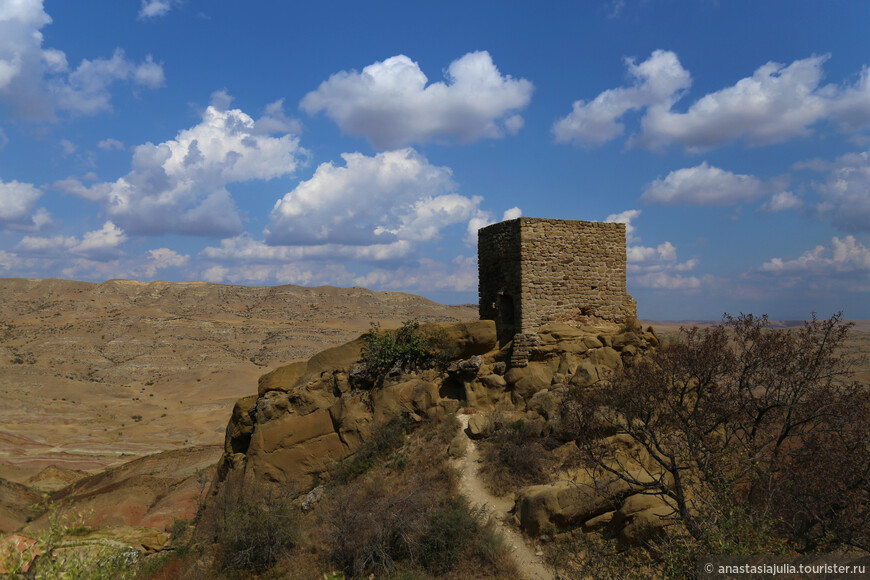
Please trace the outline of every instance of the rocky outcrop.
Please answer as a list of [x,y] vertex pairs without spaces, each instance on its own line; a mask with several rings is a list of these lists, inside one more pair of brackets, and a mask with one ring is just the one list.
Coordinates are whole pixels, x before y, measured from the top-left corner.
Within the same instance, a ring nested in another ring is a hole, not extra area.
[[[413,419],[455,412],[461,404],[483,410],[507,404],[531,431],[543,434],[552,431],[558,420],[558,409],[570,384],[588,385],[611,376],[623,365],[623,357],[634,356],[658,343],[654,335],[637,327],[548,325],[541,329],[535,346],[530,348],[527,367],[509,368],[510,346],[498,351],[495,325],[491,320],[438,325],[439,332],[447,337],[455,360],[444,369],[405,373],[396,370],[388,374],[376,389],[362,380],[359,362],[363,338],[323,351],[306,361],[297,361],[275,369],[259,378],[258,395],[238,400],[226,431],[224,453],[218,471],[218,483],[233,473],[242,474],[245,480],[285,484],[304,489],[331,464],[355,452],[374,427],[385,423],[398,414],[406,414]],[[473,437],[485,436],[487,427],[475,419]],[[432,325],[422,325],[421,330],[434,330]]]
[[[359,363],[363,340],[359,338],[346,344],[323,351],[306,361],[298,361],[278,368],[262,376],[258,383],[258,395],[239,400],[234,407],[232,417],[227,427],[224,453],[218,468],[218,485],[232,473],[241,474],[245,481],[282,484],[301,489],[307,487],[315,475],[322,474],[335,462],[355,452],[374,427],[389,422],[395,415],[406,414],[414,419],[457,411],[458,401],[443,384],[450,376],[449,371],[427,370],[409,373],[391,372],[375,390],[364,379]],[[489,353],[498,353],[494,322],[486,321],[438,325],[450,345],[453,357],[464,361],[478,359]],[[479,365],[471,369],[465,363],[457,373],[477,377]],[[432,330],[432,325],[421,325],[421,331]]]

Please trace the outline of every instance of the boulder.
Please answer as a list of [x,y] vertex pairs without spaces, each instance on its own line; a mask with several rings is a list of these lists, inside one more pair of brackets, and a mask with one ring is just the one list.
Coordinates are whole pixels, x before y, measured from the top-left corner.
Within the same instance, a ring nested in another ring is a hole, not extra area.
[[[521,528],[528,534],[538,535],[544,530],[552,526],[561,528],[582,523],[590,519],[610,511],[614,511],[620,504],[620,499],[631,492],[631,486],[625,480],[603,473],[592,474],[584,473],[575,481],[567,481],[563,480],[548,484],[525,487],[517,492],[515,510]],[[630,475],[642,482],[650,479],[644,472],[630,471]]]
[[479,320],[481,321],[463,322],[437,325],[433,324],[421,324],[421,330],[425,331],[433,329],[444,334],[448,344],[456,349],[451,358],[456,359],[466,359],[476,355],[483,355],[498,348],[495,322],[490,320]]
[[558,367],[559,362],[558,358],[550,361],[533,361],[524,367],[516,367],[512,368],[504,375],[507,382],[519,396],[524,399],[528,399],[537,392],[550,387],[554,374]]
[[326,489],[325,485],[319,485],[310,491],[303,499],[300,507],[303,512],[307,512],[313,509],[314,505],[320,501],[325,493]]
[[404,412],[424,415],[428,409],[437,405],[440,401],[437,384],[415,378],[410,380],[378,389],[372,395],[373,416],[375,424],[379,425],[389,422],[391,418]]
[[614,514],[611,524],[611,529],[618,530],[617,535],[620,542],[627,545],[635,545],[642,544],[660,533],[669,525],[675,523],[676,509],[662,495],[636,494],[626,498],[622,505]]
[[480,439],[486,437],[491,430],[491,423],[487,417],[478,413],[470,416],[468,422],[468,427],[467,432],[472,439]]

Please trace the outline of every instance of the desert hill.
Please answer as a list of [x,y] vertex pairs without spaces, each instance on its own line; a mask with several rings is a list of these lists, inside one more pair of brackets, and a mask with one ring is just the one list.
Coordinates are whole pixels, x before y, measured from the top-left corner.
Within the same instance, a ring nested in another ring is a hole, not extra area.
[[279,286],[257,287],[224,285],[201,282],[182,283],[111,280],[100,284],[56,279],[11,279],[0,279],[0,478],[22,483],[47,466],[94,472],[147,454],[189,446],[220,444],[235,399],[256,392],[257,377],[273,366],[308,357],[325,348],[349,341],[368,329],[372,320],[394,327],[411,317],[436,323],[476,319],[476,310],[462,306],[443,306],[420,297],[398,292],[375,292],[361,288]]

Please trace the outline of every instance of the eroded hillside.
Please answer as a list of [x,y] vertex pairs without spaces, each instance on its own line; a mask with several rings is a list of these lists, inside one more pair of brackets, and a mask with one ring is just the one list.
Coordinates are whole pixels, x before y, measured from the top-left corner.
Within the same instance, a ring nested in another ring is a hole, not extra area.
[[62,280],[1,279],[0,288],[0,477],[22,483],[47,465],[95,471],[141,455],[193,445],[220,445],[234,400],[255,391],[257,377],[274,365],[308,357],[322,349],[354,339],[374,321],[394,326],[409,318],[440,322],[476,319],[475,308],[444,306],[413,295],[353,288],[280,286],[274,287],[247,287],[203,283],[138,282],[114,280],[98,284]]

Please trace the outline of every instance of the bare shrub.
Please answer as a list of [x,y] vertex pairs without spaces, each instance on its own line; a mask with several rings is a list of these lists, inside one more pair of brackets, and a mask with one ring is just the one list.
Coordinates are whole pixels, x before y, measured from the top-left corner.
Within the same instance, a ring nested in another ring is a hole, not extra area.
[[504,495],[524,486],[545,483],[555,463],[548,451],[557,444],[552,439],[539,437],[530,432],[524,420],[506,421],[503,415],[495,414],[490,419],[492,430],[488,437],[478,443],[485,468],[480,471],[481,477],[492,492],[497,495]]
[[[770,330],[767,317],[726,316],[722,325],[711,329],[681,329],[680,339],[661,348],[654,356],[630,364],[610,383],[572,391],[564,408],[563,424],[571,428],[590,462],[648,493],[659,493],[672,499],[690,537],[704,549],[715,547],[721,553],[739,553],[752,548],[735,542],[741,529],[761,529],[770,532],[758,538],[755,550],[787,538],[801,552],[847,545],[868,549],[867,527],[870,505],[867,386],[848,382],[853,364],[840,350],[850,327],[839,313],[826,320],[813,319],[798,330]],[[640,451],[629,458],[648,469],[640,476],[626,468],[604,436],[614,433],[629,437]]]

